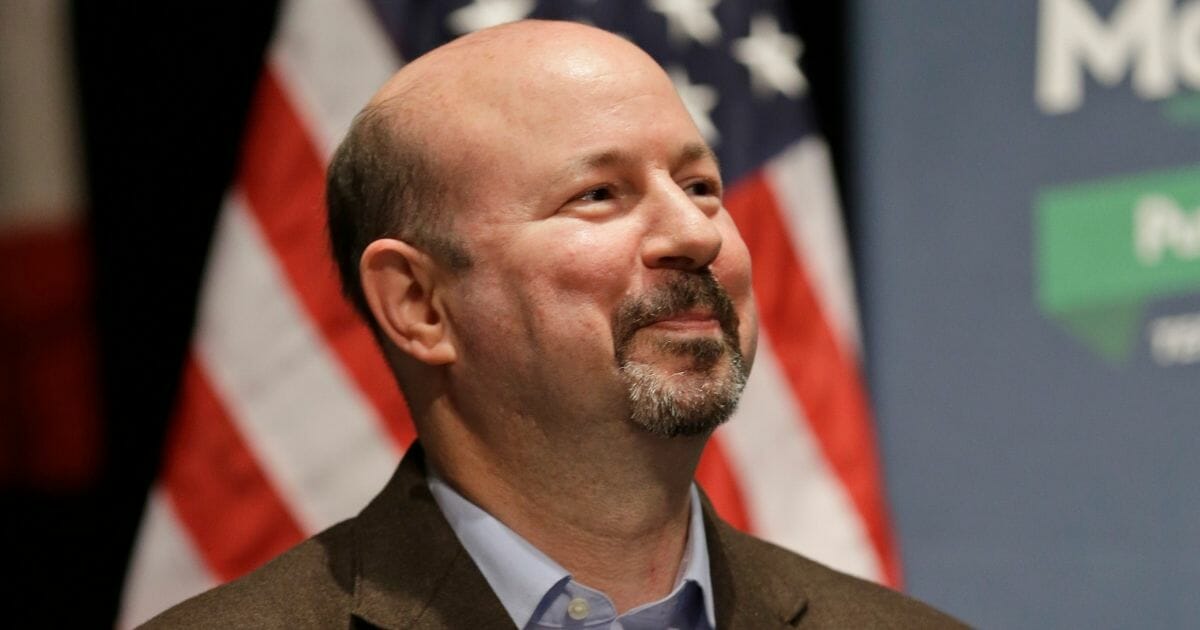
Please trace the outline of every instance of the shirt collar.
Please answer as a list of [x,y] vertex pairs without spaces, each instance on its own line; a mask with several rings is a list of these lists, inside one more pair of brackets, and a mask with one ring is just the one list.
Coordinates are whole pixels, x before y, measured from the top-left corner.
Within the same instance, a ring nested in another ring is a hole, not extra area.
[[[503,605],[518,628],[526,627],[543,597],[553,588],[571,578],[569,572],[494,517],[468,500],[451,487],[431,468],[428,472],[428,485],[435,500],[460,541]],[[690,493],[690,520],[687,541],[675,587],[692,580],[700,587],[709,627],[715,627],[715,613],[705,529],[698,490],[693,483]]]
[[680,570],[681,575],[677,578],[676,585],[692,581],[700,586],[705,608],[706,617],[710,628],[715,628],[715,610],[705,527],[698,487],[693,483],[690,492],[690,519],[688,537]]

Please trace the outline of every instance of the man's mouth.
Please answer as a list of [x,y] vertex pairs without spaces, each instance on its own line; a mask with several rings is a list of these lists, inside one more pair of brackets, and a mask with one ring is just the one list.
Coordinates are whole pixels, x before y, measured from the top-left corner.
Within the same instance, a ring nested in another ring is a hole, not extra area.
[[721,332],[721,323],[711,309],[694,308],[676,313],[668,314],[649,322],[645,327],[662,330],[680,332]]
[[613,318],[614,346],[618,363],[626,358],[635,335],[641,330],[651,330],[663,334],[663,342],[670,342],[673,347],[680,344],[711,343],[714,337],[722,338],[723,346],[734,352],[738,351],[738,319],[729,297],[716,281],[708,269],[701,272],[681,274],[649,293],[630,299],[619,307]]

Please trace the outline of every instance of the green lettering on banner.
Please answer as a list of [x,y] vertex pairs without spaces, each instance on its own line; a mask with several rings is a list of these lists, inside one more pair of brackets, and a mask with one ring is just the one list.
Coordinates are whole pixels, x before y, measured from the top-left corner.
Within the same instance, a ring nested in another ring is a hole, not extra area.
[[1173,97],[1165,101],[1163,105],[1163,113],[1167,120],[1173,124],[1180,126],[1200,126],[1200,93],[1188,92]]
[[1150,299],[1200,291],[1200,166],[1177,170],[1056,187],[1041,191],[1036,202],[1035,270],[1039,305],[1044,313],[1060,322],[1091,349],[1115,364],[1125,360],[1132,351],[1144,303]]

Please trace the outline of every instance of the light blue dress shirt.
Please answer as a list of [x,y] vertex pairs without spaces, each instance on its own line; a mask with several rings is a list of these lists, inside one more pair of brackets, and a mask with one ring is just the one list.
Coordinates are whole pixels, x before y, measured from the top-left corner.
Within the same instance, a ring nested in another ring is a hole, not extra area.
[[518,628],[533,629],[689,630],[711,630],[716,627],[706,539],[698,492],[694,484],[691,490],[691,510],[687,541],[675,588],[663,599],[634,608],[619,616],[611,600],[603,593],[575,581],[565,569],[495,518],[462,496],[430,470],[427,483],[437,503],[461,542]]

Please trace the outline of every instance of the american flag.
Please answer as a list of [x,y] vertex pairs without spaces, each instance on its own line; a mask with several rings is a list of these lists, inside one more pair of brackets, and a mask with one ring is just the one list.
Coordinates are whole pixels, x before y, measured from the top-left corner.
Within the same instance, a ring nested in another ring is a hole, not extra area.
[[456,36],[491,25],[529,17],[584,21],[627,37],[648,51],[666,68],[701,131],[719,156],[728,190],[725,201],[754,257],[753,281],[763,327],[757,361],[737,414],[713,436],[697,476],[723,517],[745,530],[847,572],[895,586],[900,574],[887,518],[869,408],[859,369],[860,337],[847,251],[827,147],[813,123],[807,83],[798,63],[804,48],[780,2],[703,0],[392,2],[293,0],[283,5],[249,117],[239,171],[222,207],[200,301],[197,325],[158,480],[152,488],[127,577],[119,626],[132,626],[180,600],[248,572],[306,537],[357,512],[380,489],[415,435],[402,398],[368,331],[342,299],[324,238],[323,168],[357,110],[402,63]]

